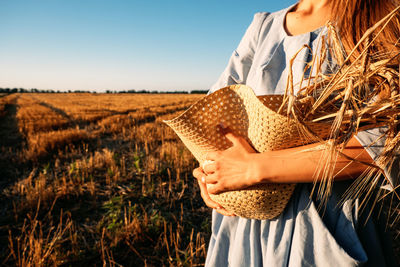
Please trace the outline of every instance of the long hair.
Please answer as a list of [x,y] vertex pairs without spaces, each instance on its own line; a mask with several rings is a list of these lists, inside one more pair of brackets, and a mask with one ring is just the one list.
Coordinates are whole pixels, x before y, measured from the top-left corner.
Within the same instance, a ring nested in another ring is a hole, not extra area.
[[[327,45],[322,48],[320,60],[325,60],[326,51],[331,52],[334,58],[333,62],[339,65],[338,70],[331,75],[317,77],[320,81],[304,89],[304,96],[309,97],[312,106],[305,118],[315,116],[316,112],[321,112],[321,118],[332,118],[330,141],[316,173],[321,176],[318,191],[318,195],[324,204],[331,192],[336,160],[341,150],[355,133],[368,128],[376,128],[384,125],[388,127],[385,144],[382,152],[372,165],[366,162],[369,168],[356,180],[346,193],[346,197],[352,198],[365,194],[364,200],[368,200],[375,188],[379,188],[380,174],[385,176],[385,184],[391,185],[390,179],[385,175],[384,168],[390,171],[395,154],[400,150],[400,132],[396,130],[400,125],[396,111],[400,104],[399,80],[400,46],[400,12],[397,8],[400,0],[331,0],[332,15],[328,27]],[[317,69],[323,65],[317,61],[312,67],[316,65]],[[400,200],[400,196],[396,195],[396,199]]]
[[[387,15],[399,5],[400,0],[336,0],[332,2],[332,9],[333,19],[340,34],[343,46],[347,54],[354,47],[368,29],[381,19]],[[389,56],[400,52],[400,45],[399,41],[400,35],[400,11],[389,23],[378,36],[371,49],[369,55],[375,55]],[[364,45],[360,45],[352,58],[353,59],[359,55],[364,48]]]

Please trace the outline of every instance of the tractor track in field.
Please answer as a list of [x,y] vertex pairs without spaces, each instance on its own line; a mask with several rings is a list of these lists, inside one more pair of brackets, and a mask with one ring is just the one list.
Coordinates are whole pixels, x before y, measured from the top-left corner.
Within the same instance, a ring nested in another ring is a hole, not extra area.
[[26,162],[20,160],[21,153],[26,145],[26,141],[19,131],[18,120],[16,116],[18,109],[17,101],[19,96],[16,97],[6,104],[4,109],[5,115],[0,118],[0,191],[9,184],[18,180],[26,168]]
[[[147,112],[151,111],[151,108],[160,107],[164,107],[168,110],[160,112],[155,112],[143,118],[135,120],[135,125],[139,126],[143,124],[151,122],[155,122],[158,116],[162,116],[164,115],[171,114],[178,111],[183,111],[190,107],[192,103],[183,106],[179,106],[183,103],[181,102],[173,103],[156,106],[152,106],[140,108],[130,109],[125,110],[121,111],[111,110],[104,110],[110,112],[110,114],[91,120],[87,120],[75,119],[69,115],[63,110],[54,106],[35,97],[31,97],[39,104],[49,109],[65,118],[69,122],[65,125],[54,127],[53,131],[54,130],[62,130],[74,127],[77,127],[81,129],[87,129],[91,131],[96,130],[97,126],[96,124],[100,121],[116,115],[129,115],[130,113],[141,112]],[[174,107],[178,107],[172,110],[167,108],[172,108]]]
[[19,131],[18,123],[18,119],[16,118],[17,110],[17,106],[18,108],[17,102],[18,96],[9,103],[5,104],[5,109],[4,107],[5,114],[0,120],[0,147],[5,148],[14,148],[21,149],[23,141],[23,138]]

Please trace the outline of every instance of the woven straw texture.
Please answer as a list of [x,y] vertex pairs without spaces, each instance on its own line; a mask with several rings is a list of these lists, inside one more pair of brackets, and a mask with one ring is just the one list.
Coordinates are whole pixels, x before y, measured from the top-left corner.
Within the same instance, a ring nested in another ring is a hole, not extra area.
[[[298,123],[277,112],[283,101],[283,95],[269,95],[257,97],[249,86],[242,85],[234,85],[217,90],[211,94],[204,97],[176,118],[164,122],[173,129],[199,162],[201,167],[205,159],[207,152],[227,149],[233,145],[218,129],[217,125],[222,122],[232,130],[235,134],[243,137],[259,152],[281,149],[303,145],[309,143],[301,133]],[[289,201],[296,184],[280,184],[274,183],[256,185],[243,190],[226,192],[216,195],[210,195],[211,199],[217,202],[227,210],[239,216],[254,219],[272,219],[276,217],[282,212]],[[320,124],[311,125],[306,125],[323,138],[328,137],[330,127]]]

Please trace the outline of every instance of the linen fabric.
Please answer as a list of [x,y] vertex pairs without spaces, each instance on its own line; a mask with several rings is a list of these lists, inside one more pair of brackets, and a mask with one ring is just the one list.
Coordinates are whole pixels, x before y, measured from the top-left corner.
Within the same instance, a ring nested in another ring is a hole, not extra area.
[[[257,220],[224,216],[214,211],[212,215],[212,232],[206,260],[206,266],[320,266],[395,266],[391,249],[390,239],[371,218],[367,220],[357,211],[359,200],[348,200],[342,205],[338,205],[343,193],[352,181],[334,182],[332,193],[325,208],[319,211],[319,203],[315,197],[310,197],[313,184],[299,184],[285,210],[280,216],[272,220]],[[245,84],[254,89],[256,95],[275,94],[283,94],[286,86],[290,63],[293,56],[305,44],[309,45],[315,54],[319,49],[325,28],[319,28],[312,32],[289,37],[284,28],[285,15],[292,7],[273,13],[257,13],[237,48],[233,53],[226,68],[218,80],[211,88],[209,93],[231,84]],[[306,63],[311,60],[311,53],[306,49],[302,49],[294,60],[292,68],[294,81],[297,91],[301,86],[300,81]],[[379,133],[380,129],[372,129],[357,135],[358,139],[375,160],[382,148],[382,143],[369,146]],[[328,62],[324,67],[324,71],[332,73],[336,67]],[[399,176],[391,175],[394,184]]]

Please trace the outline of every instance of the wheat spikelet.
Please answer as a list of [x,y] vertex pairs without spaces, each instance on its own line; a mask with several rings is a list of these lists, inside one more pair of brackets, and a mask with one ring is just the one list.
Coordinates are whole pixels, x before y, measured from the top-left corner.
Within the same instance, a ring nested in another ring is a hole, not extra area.
[[[327,37],[322,39],[323,45],[318,56],[314,54],[312,62],[305,69],[314,69],[315,73],[309,80],[308,84],[301,89],[297,96],[293,96],[293,80],[290,71],[284,101],[280,110],[285,110],[291,119],[300,122],[330,122],[332,126],[329,140],[324,141],[319,139],[314,133],[303,127],[304,135],[315,140],[319,140],[325,147],[316,175],[320,183],[316,194],[325,204],[331,191],[332,183],[335,173],[335,162],[339,156],[349,157],[342,153],[345,146],[354,135],[363,130],[379,127],[386,127],[386,141],[382,152],[373,164],[362,162],[368,166],[367,170],[357,179],[345,194],[345,198],[353,198],[363,196],[363,204],[370,200],[375,189],[383,185],[390,189],[390,193],[400,200],[399,196],[386,173],[390,172],[394,159],[400,148],[400,132],[398,134],[400,109],[400,96],[399,92],[400,78],[399,74],[400,48],[396,51],[373,51],[372,48],[377,38],[390,21],[399,15],[400,10],[399,6],[365,32],[362,37],[346,57],[338,34],[332,23],[327,24]],[[334,74],[328,75],[321,73],[321,66],[328,53],[332,55],[338,68]],[[380,189],[372,205],[388,194]],[[354,61],[350,59],[361,45],[363,49]],[[296,106],[300,103],[309,108],[300,111]],[[360,162],[356,159],[349,158],[353,161]]]

